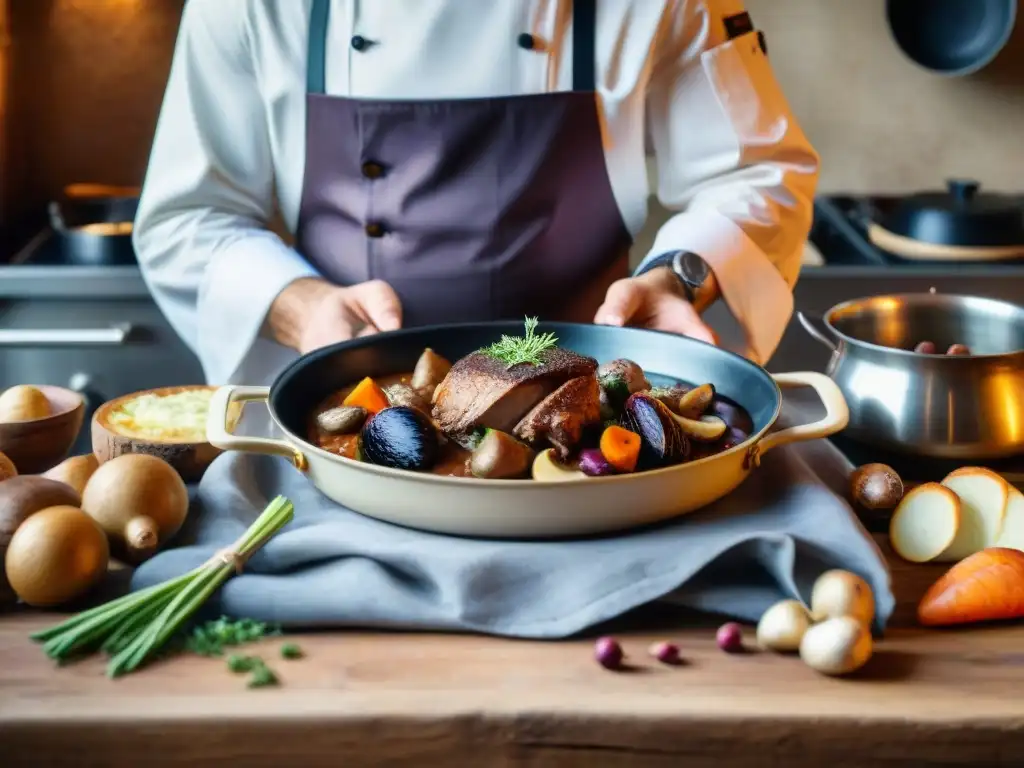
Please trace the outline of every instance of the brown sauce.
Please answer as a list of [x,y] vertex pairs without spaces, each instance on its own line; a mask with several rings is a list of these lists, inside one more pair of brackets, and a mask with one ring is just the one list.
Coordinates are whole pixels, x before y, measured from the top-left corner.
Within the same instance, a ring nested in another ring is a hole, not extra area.
[[[307,430],[308,437],[311,443],[327,451],[346,458],[356,459],[359,437],[358,433],[351,434],[335,435],[324,432],[317,423],[317,416],[324,411],[340,406],[355,384],[331,394],[321,402],[312,413],[308,421]],[[432,474],[457,477],[472,477],[469,467],[471,453],[448,439],[443,439],[438,460],[431,470]],[[412,376],[410,372],[376,377],[374,379],[380,387],[385,389],[396,384],[408,385]]]
[[[356,459],[359,439],[359,433],[336,435],[327,433],[318,426],[317,417],[322,412],[339,406],[356,385],[352,385],[333,393],[316,406],[308,419],[307,434],[310,442],[324,450],[349,459]],[[716,395],[716,402],[728,408],[730,415],[726,420],[732,430],[741,434],[733,436],[732,444],[725,444],[721,441],[706,443],[691,441],[691,461],[714,455],[732,446],[740,436],[747,438],[753,433],[753,422],[745,410],[734,402]],[[437,475],[456,477],[472,477],[470,470],[470,452],[442,436],[439,459],[429,473]],[[409,385],[412,377],[412,372],[381,376],[373,378],[383,390],[395,384]]]

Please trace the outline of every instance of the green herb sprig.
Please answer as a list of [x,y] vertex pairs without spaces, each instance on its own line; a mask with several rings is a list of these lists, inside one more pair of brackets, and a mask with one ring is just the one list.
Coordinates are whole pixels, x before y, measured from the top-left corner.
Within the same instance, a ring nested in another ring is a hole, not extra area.
[[108,677],[116,677],[133,671],[159,654],[206,601],[253,554],[293,518],[294,506],[288,499],[278,495],[237,542],[204,564],[181,576],[80,613],[64,622],[32,634],[32,639],[42,643],[44,652],[53,659],[62,662],[75,655],[101,650],[111,656],[107,669]]
[[503,334],[500,340],[482,349],[483,353],[504,363],[509,368],[522,364],[543,365],[542,354],[557,346],[558,340],[554,333],[536,334],[538,319],[527,317],[525,321],[525,334],[520,337],[513,337]]

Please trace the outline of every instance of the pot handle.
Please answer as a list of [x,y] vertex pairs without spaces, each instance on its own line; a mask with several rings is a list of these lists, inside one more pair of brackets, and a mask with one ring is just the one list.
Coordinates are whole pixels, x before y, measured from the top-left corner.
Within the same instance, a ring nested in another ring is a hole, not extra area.
[[799,322],[804,329],[810,336],[824,345],[832,352],[837,352],[837,344],[831,339],[830,339],[824,330],[819,329],[818,324],[825,328],[823,321],[819,318],[812,319],[810,316],[802,311],[797,311],[796,315]]
[[216,448],[228,451],[236,451],[286,457],[300,471],[307,470],[307,459],[297,448],[287,441],[269,438],[235,436],[229,429],[228,423],[231,406],[236,403],[259,402],[267,402],[270,392],[270,387],[222,386],[215,391],[210,402],[206,427],[207,441]]
[[813,372],[793,372],[795,373],[774,374],[773,378],[782,389],[804,386],[808,386],[814,389],[827,410],[824,417],[817,421],[780,430],[766,435],[757,443],[750,448],[747,459],[749,466],[755,467],[759,465],[761,457],[771,449],[792,443],[806,441],[826,437],[839,432],[847,426],[849,419],[849,410],[843,394],[834,381],[824,374]]

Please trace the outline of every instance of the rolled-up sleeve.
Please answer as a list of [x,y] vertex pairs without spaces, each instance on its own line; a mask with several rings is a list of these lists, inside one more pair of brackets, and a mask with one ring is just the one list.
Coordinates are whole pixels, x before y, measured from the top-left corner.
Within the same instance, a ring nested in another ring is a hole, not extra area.
[[245,0],[189,0],[185,7],[134,229],[134,242],[142,274],[157,304],[181,337],[199,357],[208,381],[215,384],[233,380],[257,341],[271,302],[290,282],[316,273],[300,256],[267,227],[274,213],[274,171],[265,112],[259,93],[247,40]]
[[660,255],[681,249],[699,254],[710,264],[725,302],[747,335],[747,356],[764,364],[776,349],[793,311],[792,289],[800,272],[801,256],[811,222],[820,159],[795,120],[760,43],[757,30],[733,35],[727,29],[745,21],[743,3],[738,0],[680,0],[665,26],[647,92],[649,132],[658,171],[658,198],[674,214],[660,229],[651,250],[639,268]]

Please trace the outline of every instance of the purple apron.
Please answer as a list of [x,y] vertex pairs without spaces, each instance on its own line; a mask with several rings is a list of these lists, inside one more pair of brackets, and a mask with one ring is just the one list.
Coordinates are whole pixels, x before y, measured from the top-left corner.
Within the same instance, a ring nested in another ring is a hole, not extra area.
[[591,322],[610,282],[626,275],[630,237],[612,192],[606,167],[595,87],[595,0],[573,1],[573,92],[500,97],[421,101],[341,98],[325,95],[325,53],[330,0],[314,0],[310,24],[305,175],[297,231],[298,250],[330,281],[345,286],[379,278],[391,285],[402,301],[403,326],[522,318],[526,314],[544,319]]

